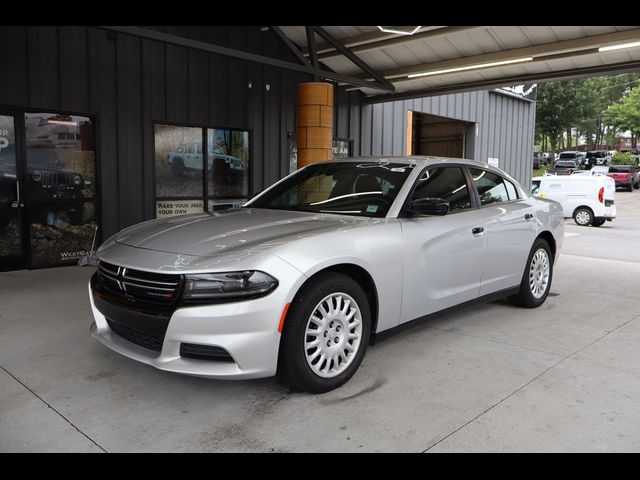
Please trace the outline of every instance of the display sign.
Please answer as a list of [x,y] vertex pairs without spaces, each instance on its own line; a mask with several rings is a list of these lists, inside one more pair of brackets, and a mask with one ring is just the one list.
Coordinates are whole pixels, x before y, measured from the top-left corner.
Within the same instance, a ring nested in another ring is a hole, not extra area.
[[200,213],[204,211],[204,201],[199,199],[194,200],[162,200],[156,202],[156,218],[164,218],[178,215],[182,215],[194,213]]
[[493,158],[489,157],[487,161],[488,165],[493,166],[497,168],[499,167],[499,158]]
[[[352,156],[352,150],[353,140],[349,139],[342,139],[338,138],[333,140],[332,151],[332,155],[334,159],[348,158]],[[292,137],[288,139],[288,149],[289,153],[288,157],[289,163],[289,174],[297,170],[297,142],[295,138]]]

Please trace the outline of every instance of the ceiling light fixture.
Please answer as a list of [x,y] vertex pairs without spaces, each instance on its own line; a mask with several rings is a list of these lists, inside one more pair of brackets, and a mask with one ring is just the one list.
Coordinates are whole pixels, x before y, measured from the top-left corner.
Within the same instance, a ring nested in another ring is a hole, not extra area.
[[423,26],[377,26],[381,31],[387,33],[391,33],[405,35],[412,35],[418,31]]
[[640,47],[640,41],[637,41],[637,42],[615,45],[597,48],[599,52],[604,52],[622,49],[629,48]]
[[521,58],[507,60],[473,65],[436,70],[413,74],[408,75],[408,78],[413,78],[458,72],[500,66],[533,61],[534,57],[525,57]]

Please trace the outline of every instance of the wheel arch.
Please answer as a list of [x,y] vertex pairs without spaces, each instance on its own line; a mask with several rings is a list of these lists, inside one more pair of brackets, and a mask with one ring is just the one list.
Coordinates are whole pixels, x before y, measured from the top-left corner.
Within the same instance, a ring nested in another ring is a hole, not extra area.
[[556,241],[553,235],[550,231],[546,230],[540,233],[536,238],[536,240],[540,238],[545,240],[548,244],[551,250],[551,255],[552,253],[553,258],[555,258],[557,249]]
[[374,339],[378,323],[379,301],[376,283],[371,275],[366,269],[359,265],[352,263],[338,263],[333,265],[327,266],[315,272],[303,282],[297,290],[296,295],[301,291],[303,287],[311,281],[318,275],[322,273],[329,272],[339,273],[349,277],[361,286],[365,293],[369,302],[371,313],[371,327],[370,342]]

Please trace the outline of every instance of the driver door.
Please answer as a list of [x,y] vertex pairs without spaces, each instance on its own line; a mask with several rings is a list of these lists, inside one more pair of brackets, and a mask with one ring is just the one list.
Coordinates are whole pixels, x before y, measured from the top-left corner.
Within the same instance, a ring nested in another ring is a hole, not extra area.
[[411,216],[399,219],[402,227],[404,246],[404,274],[401,322],[407,322],[467,301],[476,299],[479,295],[482,272],[482,257],[486,248],[485,219],[478,213],[465,168],[461,166],[447,166],[431,166],[422,174],[411,199],[431,197],[446,199],[450,205],[450,213],[443,216]]

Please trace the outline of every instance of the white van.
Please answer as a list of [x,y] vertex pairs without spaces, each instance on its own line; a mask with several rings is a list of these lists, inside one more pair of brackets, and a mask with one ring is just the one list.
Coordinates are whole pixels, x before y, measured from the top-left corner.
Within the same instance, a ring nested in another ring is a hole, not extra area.
[[573,218],[576,223],[581,226],[591,225],[597,227],[601,226],[607,221],[611,221],[616,217],[615,194],[615,182],[612,178],[602,175],[582,175],[556,176],[555,175],[534,177],[532,181],[532,194],[540,198],[545,198],[559,202],[563,208],[565,218]]

